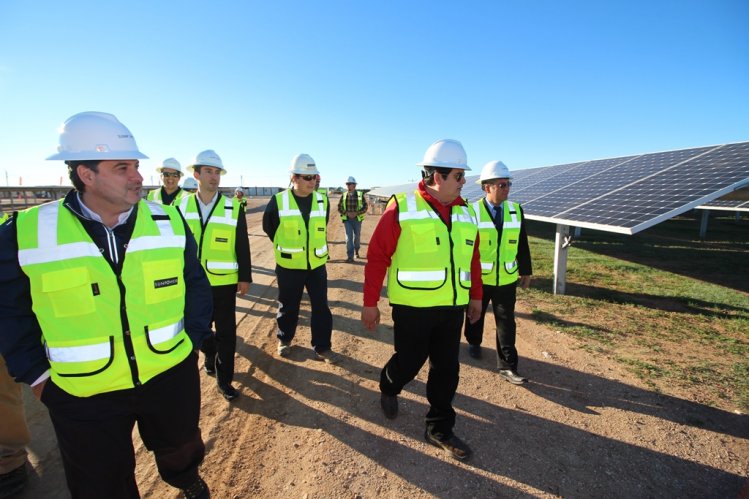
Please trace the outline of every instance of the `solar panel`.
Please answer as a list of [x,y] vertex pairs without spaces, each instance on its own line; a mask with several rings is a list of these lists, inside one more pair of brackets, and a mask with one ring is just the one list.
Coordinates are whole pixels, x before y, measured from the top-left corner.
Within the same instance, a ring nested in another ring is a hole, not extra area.
[[[565,225],[629,234],[633,234],[696,207],[704,207],[721,196],[749,182],[749,142],[737,143],[596,160],[514,171],[510,199],[521,203],[527,218]],[[481,198],[483,193],[479,185],[474,184],[479,175],[471,175],[462,191],[462,195],[471,202]],[[398,185],[395,193],[414,190],[416,183]],[[743,200],[733,205],[747,206],[749,201]],[[379,189],[369,193],[376,195]]]

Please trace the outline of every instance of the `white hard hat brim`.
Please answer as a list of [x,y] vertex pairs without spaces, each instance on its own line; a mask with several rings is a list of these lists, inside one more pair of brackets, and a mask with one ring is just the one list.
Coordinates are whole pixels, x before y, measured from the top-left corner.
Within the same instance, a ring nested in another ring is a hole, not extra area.
[[186,167],[187,171],[191,173],[194,172],[194,168],[198,166],[205,166],[219,169],[221,171],[220,175],[224,175],[228,172],[224,168],[217,166],[213,165],[199,164],[195,164],[193,165],[189,165]]
[[424,167],[438,167],[454,169],[461,169],[465,171],[471,171],[471,168],[467,165],[457,165],[453,163],[445,162],[431,161],[433,162],[421,162],[417,163],[417,166]]
[[47,157],[46,160],[80,161],[124,160],[149,159],[147,156],[138,151],[111,151],[98,153],[89,151],[83,152],[76,152],[62,151]]

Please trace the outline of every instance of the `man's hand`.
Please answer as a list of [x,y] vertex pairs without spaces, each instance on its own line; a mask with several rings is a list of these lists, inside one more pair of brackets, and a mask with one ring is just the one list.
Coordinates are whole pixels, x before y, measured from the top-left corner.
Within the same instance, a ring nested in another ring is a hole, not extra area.
[[362,308],[361,316],[361,320],[367,329],[371,331],[374,331],[376,327],[380,322],[380,312],[378,306],[370,307],[366,306]]
[[42,393],[44,389],[49,378],[46,379],[33,387],[31,387],[31,388],[33,395],[39,400],[41,399]]
[[482,302],[481,300],[477,300],[471,299],[469,302],[467,312],[467,316],[471,324],[475,323],[479,319],[481,314]]
[[244,282],[240,281],[237,285],[237,294],[242,295],[246,294],[248,292],[250,283],[248,282]]
[[346,214],[348,218],[352,219],[357,217],[357,215],[356,211],[347,211]]
[[520,276],[519,281],[519,285],[522,289],[526,289],[530,286],[531,280],[531,276],[529,275],[527,276]]

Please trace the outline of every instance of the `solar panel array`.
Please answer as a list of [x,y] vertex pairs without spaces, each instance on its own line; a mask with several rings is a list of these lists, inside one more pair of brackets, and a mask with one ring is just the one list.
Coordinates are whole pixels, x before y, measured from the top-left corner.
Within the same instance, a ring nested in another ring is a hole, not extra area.
[[[628,234],[633,234],[694,208],[710,202],[749,182],[749,142],[736,143],[589,161],[514,171],[509,199],[521,203],[527,218],[560,224]],[[480,186],[475,183],[479,175],[473,175],[468,178],[461,194],[471,202],[484,196]],[[370,194],[385,196],[414,189],[416,183],[374,189]]]

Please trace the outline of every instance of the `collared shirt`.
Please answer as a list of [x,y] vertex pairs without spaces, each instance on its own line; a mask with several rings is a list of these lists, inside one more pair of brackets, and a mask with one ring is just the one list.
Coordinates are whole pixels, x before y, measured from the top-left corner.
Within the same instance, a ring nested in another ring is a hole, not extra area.
[[210,201],[206,204],[203,203],[201,198],[199,194],[195,194],[198,201],[199,207],[202,223],[204,225],[207,223],[208,217],[212,210],[217,200],[218,192],[216,192]]
[[[101,223],[105,225],[102,219],[98,214],[93,211],[84,203],[80,193],[76,191],[76,195],[78,199],[80,206],[82,214],[89,218],[93,220]],[[122,213],[118,216],[118,220],[116,224],[109,229],[113,229],[125,223],[131,214],[134,207],[131,207],[130,209]]]

